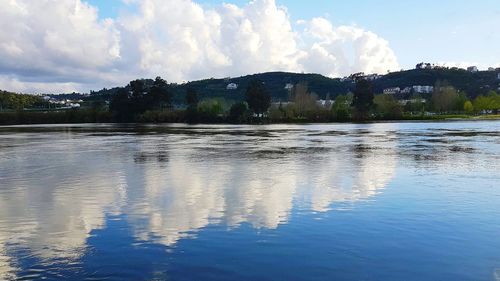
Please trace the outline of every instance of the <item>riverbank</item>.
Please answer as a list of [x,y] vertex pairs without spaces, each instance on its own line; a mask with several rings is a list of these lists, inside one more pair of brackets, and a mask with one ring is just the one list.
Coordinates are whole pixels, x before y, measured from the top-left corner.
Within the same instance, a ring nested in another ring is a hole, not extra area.
[[[208,124],[293,124],[316,123],[338,123],[361,122],[411,121],[439,121],[462,120],[500,120],[500,114],[486,115],[446,114],[422,115],[404,115],[399,118],[385,118],[375,117],[363,120],[355,120],[351,118],[346,118],[341,120],[333,118],[319,118],[315,119],[299,118],[249,118],[244,122],[234,122],[227,117],[219,116],[208,116],[200,115],[195,118],[190,118],[189,114],[184,111],[145,112],[127,123],[185,123]],[[115,121],[111,113],[107,111],[88,109],[80,109],[78,110],[35,112],[24,111],[12,112],[0,112],[0,125],[18,125],[41,124],[66,124],[89,123],[125,123]]]

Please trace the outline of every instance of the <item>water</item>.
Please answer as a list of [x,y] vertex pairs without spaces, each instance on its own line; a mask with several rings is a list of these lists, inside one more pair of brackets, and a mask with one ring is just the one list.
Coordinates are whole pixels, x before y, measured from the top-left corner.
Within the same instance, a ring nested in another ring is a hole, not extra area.
[[500,280],[500,121],[478,122],[240,126],[196,126],[174,125],[145,126],[91,125],[0,127],[0,280],[448,280]]

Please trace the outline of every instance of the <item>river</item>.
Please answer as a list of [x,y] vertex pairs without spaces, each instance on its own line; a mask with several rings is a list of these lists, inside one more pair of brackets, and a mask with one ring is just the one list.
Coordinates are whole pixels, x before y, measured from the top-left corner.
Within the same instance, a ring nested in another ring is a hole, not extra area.
[[386,280],[500,280],[500,121],[442,122],[239,126],[223,125],[124,125],[102,124],[18,126],[0,127],[0,280]]

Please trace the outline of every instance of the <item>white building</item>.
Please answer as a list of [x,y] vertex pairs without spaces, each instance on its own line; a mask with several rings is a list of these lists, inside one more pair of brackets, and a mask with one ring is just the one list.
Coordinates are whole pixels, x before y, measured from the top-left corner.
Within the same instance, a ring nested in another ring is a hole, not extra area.
[[478,72],[478,70],[477,66],[471,66],[467,68],[467,71],[472,72]]
[[332,105],[333,105],[334,101],[330,100],[325,100],[319,99],[321,100],[317,100],[316,102],[318,106],[328,109],[331,109]]
[[238,88],[238,84],[232,83],[231,83],[227,85],[226,89],[229,90],[236,90]]
[[381,76],[377,74],[368,74],[370,75],[365,75],[363,78],[369,81],[373,81],[379,79]]
[[287,83],[284,88],[286,90],[292,90],[294,87],[295,86],[291,83]]
[[410,94],[412,90],[412,88],[410,87],[406,87],[400,91],[402,92],[400,93],[405,94]]
[[417,85],[412,87],[414,92],[416,93],[427,94],[432,93],[434,89],[434,87],[432,86],[425,86]]
[[383,90],[383,92],[384,94],[388,94],[392,95],[400,93],[401,91],[400,87],[395,87],[391,88],[387,88]]

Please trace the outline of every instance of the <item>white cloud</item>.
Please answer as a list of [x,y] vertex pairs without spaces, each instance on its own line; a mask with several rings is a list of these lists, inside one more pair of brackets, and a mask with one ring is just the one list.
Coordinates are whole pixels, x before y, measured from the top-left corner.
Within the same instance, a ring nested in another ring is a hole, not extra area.
[[210,77],[233,76],[275,70],[317,72],[331,76],[344,75],[359,71],[384,73],[389,69],[398,69],[397,60],[387,41],[373,33],[354,26],[334,26],[324,18],[300,21],[301,30],[294,29],[286,8],[277,6],[274,0],[254,0],[241,7],[230,4],[223,4],[214,8],[205,8],[190,0],[149,0],[124,2],[139,8],[134,12],[123,13],[118,19],[99,20],[96,8],[79,0],[62,0],[58,1],[0,0],[0,24],[10,27],[0,30],[0,88],[21,91],[57,91],[78,90],[87,91],[105,86],[122,85],[134,78],[160,75],[171,81],[182,81]]

